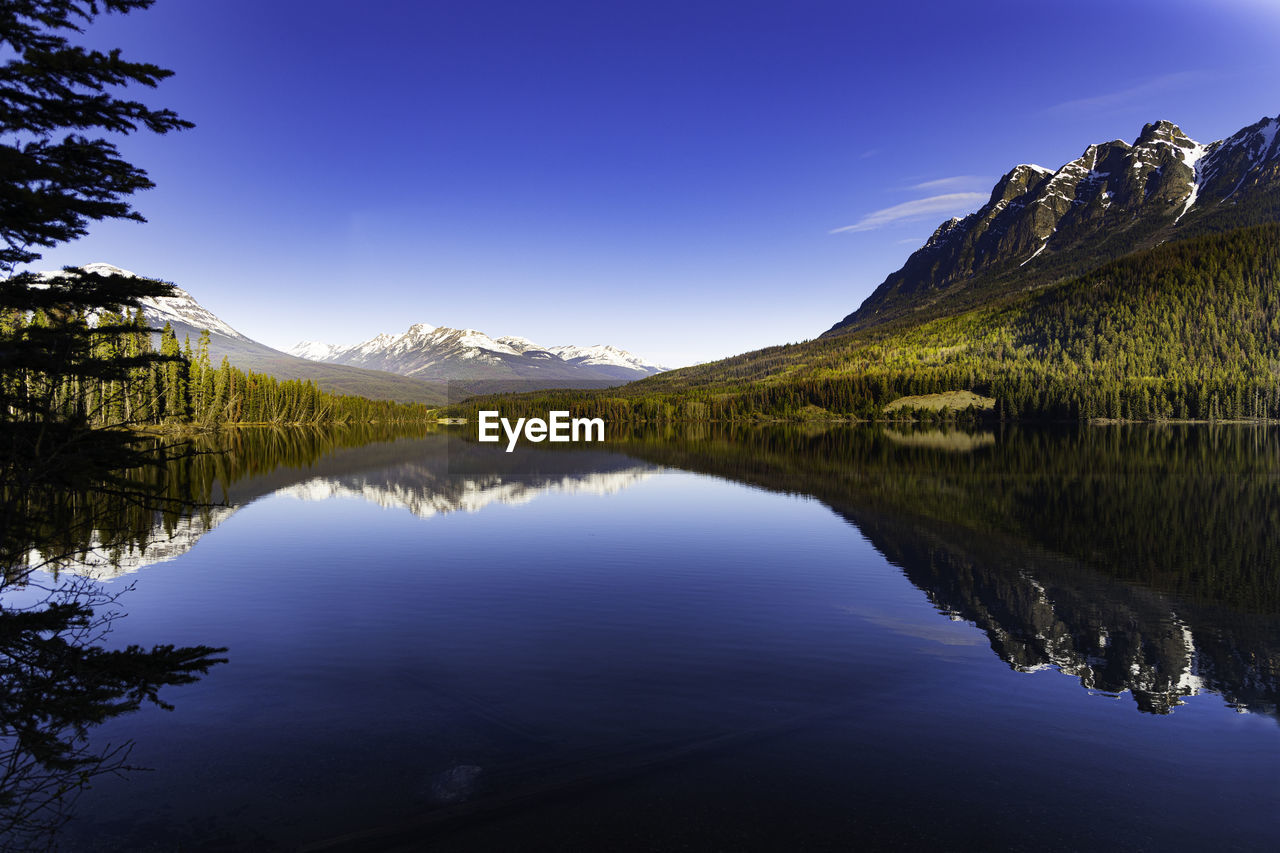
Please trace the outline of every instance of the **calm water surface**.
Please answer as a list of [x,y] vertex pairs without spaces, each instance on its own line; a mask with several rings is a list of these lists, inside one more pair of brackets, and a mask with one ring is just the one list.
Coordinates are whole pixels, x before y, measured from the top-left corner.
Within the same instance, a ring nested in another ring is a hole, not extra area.
[[625,436],[604,449],[519,448],[512,455],[444,433],[359,444],[283,434],[239,433],[228,455],[170,469],[190,498],[223,505],[151,517],[147,548],[71,562],[60,577],[91,576],[122,596],[106,645],[225,645],[227,661],[196,683],[163,692],[174,711],[148,706],[90,729],[94,748],[133,741],[129,764],[148,769],[93,780],[56,838],[61,849],[574,850],[978,849],[1271,849],[1280,831],[1280,555],[1280,431],[1181,427],[941,434],[854,428]]

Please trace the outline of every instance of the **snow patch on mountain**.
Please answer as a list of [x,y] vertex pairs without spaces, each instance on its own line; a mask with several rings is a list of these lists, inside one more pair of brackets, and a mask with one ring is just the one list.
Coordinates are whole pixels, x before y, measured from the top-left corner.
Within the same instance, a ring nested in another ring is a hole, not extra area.
[[1201,168],[1200,164],[1206,154],[1210,150],[1209,146],[1194,143],[1191,149],[1181,149],[1184,164],[1191,168],[1193,173],[1190,183],[1191,190],[1182,209],[1174,221],[1175,225],[1190,210],[1197,200],[1201,184]]
[[342,347],[321,342],[303,341],[296,345],[291,353],[300,357],[316,361],[327,361],[331,355]]
[[1026,164],[1017,166],[998,181],[987,204],[965,218],[948,220],[860,305],[826,333],[832,335],[881,323],[921,307],[922,300],[935,307],[952,282],[970,281],[989,272],[993,277],[978,284],[998,292],[1005,286],[997,282],[1002,267],[1045,265],[1045,256],[1071,253],[1083,263],[1093,263],[1101,234],[1111,238],[1107,254],[1122,254],[1184,233],[1185,221],[1230,227],[1231,214],[1216,207],[1242,205],[1242,217],[1268,215],[1252,208],[1280,182],[1280,117],[1267,117],[1218,142],[1199,144],[1169,120],[1145,124],[1133,144],[1120,140],[1089,145],[1080,157],[1052,171]]
[[660,372],[669,368],[649,364],[633,354],[609,345],[596,345],[585,347],[565,345],[548,347],[546,351],[553,353],[568,361],[580,364],[605,365]]
[[509,347],[518,353],[522,354],[529,351],[543,351],[543,348],[527,338],[516,336],[503,336],[496,339],[497,342]]
[[521,354],[514,348],[504,343],[500,343],[481,332],[471,329],[465,329],[458,339],[458,343],[463,346],[514,355]]

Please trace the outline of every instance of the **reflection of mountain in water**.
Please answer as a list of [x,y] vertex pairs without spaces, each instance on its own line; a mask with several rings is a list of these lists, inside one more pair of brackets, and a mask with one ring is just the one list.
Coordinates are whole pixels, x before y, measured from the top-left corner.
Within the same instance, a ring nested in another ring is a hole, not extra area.
[[[527,451],[511,455],[440,434],[376,441],[356,447],[309,445],[312,452],[272,457],[282,439],[280,431],[237,431],[237,445],[224,454],[242,463],[210,467],[207,453],[177,462],[165,476],[192,489],[186,500],[187,512],[151,512],[151,529],[135,528],[130,535],[96,527],[69,557],[56,560],[58,572],[105,580],[173,559],[191,550],[200,538],[252,501],[276,493],[304,500],[359,498],[386,508],[403,508],[422,518],[459,511],[475,512],[493,504],[523,504],[551,492],[604,495],[619,492],[654,474],[658,467],[613,453],[594,451]],[[40,549],[32,549],[28,564],[41,567],[48,559]],[[223,500],[213,506],[214,493]]]
[[183,554],[203,535],[248,502],[277,492],[303,499],[357,497],[425,517],[529,500],[550,492],[608,493],[629,487],[667,464],[785,493],[812,495],[853,524],[947,616],[972,622],[987,634],[993,650],[1018,672],[1055,668],[1099,694],[1131,693],[1142,711],[1166,714],[1186,697],[1210,690],[1240,709],[1275,714],[1280,692],[1280,556],[1270,541],[1280,497],[1280,435],[1253,429],[1095,429],[1017,432],[979,436],[889,434],[873,428],[744,430],[719,433],[704,427],[687,437],[636,435],[615,446],[619,450],[525,449],[513,454],[441,433],[412,437],[279,431],[237,431],[227,452],[196,455],[148,476],[165,485],[167,499],[187,509],[122,511],[97,494],[72,496],[87,520],[72,525],[63,509],[38,554],[81,555],[59,563],[95,577],[124,573]]
[[321,500],[333,498],[359,498],[386,508],[404,508],[422,518],[459,511],[476,512],[492,504],[525,504],[546,493],[554,492],[605,495],[619,492],[655,474],[654,466],[638,466],[614,472],[519,480],[499,475],[488,477],[444,477],[415,465],[406,465],[373,474],[332,479],[316,478],[276,492],[303,500]]
[[[1033,672],[1051,667],[1077,678],[1085,689],[1114,695],[1129,691],[1142,711],[1166,714],[1185,697],[1210,689],[1238,707],[1274,711],[1276,672],[1269,672],[1272,690],[1259,692],[1233,678],[1240,675],[1237,656],[1226,648],[1199,649],[1194,632],[1168,597],[1142,587],[1113,580],[1077,562],[1006,539],[862,514],[847,516],[944,614],[971,622],[985,632],[994,651],[1016,671]],[[1221,659],[1230,662],[1229,677],[1221,678]]]
[[1274,507],[1280,504],[1280,448],[1274,435],[1260,430],[1191,428],[1017,433],[941,442],[935,434],[913,442],[872,429],[782,430],[628,444],[628,451],[642,458],[822,500],[850,522],[948,617],[970,621],[986,633],[993,650],[1016,671],[1031,672],[1051,667],[1076,678],[1088,690],[1111,695],[1130,692],[1141,711],[1166,714],[1186,697],[1210,690],[1237,708],[1275,715],[1280,694],[1280,558],[1270,546]]

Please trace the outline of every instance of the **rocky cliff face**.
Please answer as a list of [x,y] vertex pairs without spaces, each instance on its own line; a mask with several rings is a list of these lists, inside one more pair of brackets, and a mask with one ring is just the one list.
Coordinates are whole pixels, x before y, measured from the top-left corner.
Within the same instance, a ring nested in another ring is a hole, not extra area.
[[1034,165],[1018,165],[998,181],[987,203],[975,213],[943,223],[897,272],[890,275],[859,308],[825,333],[841,334],[914,314],[923,317],[972,306],[979,301],[1083,272],[1122,255],[1168,240],[1215,230],[1280,219],[1280,118],[1267,118],[1215,143],[1200,145],[1167,120],[1146,125],[1132,145],[1121,140],[1089,145],[1080,157],[1053,171]]

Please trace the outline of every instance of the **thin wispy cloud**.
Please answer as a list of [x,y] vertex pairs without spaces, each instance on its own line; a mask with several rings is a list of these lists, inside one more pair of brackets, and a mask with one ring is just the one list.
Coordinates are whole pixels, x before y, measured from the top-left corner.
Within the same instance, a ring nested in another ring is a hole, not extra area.
[[1203,74],[1199,72],[1182,71],[1155,77],[1125,89],[1062,102],[1044,109],[1045,114],[1075,114],[1104,112],[1123,108],[1137,102],[1145,100],[1156,94],[1203,79]]
[[974,192],[960,192],[943,194],[907,202],[873,212],[865,216],[854,224],[834,229],[828,233],[861,232],[875,230],[889,225],[948,213],[955,214],[969,211],[987,200],[989,194]]
[[908,190],[928,192],[937,191],[973,191],[989,186],[994,182],[987,177],[970,175],[960,175],[931,180],[916,184],[907,188]]

